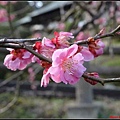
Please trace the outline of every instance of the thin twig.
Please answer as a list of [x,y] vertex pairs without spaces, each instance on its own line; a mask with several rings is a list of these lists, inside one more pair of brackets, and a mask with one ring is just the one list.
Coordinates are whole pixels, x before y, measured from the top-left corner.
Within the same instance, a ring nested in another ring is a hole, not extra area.
[[52,60],[47,58],[40,54],[36,52],[29,47],[24,44],[23,47],[23,48],[27,50],[36,56],[41,60],[42,60],[52,63]]
[[18,43],[30,42],[41,41],[43,39],[39,38],[35,38],[21,39],[15,39],[3,38],[4,39],[0,39],[0,44],[7,43],[17,43],[20,42]]
[[[96,40],[102,38],[111,37],[116,36],[120,36],[120,34],[115,34],[116,32],[120,30],[120,24],[119,26],[112,31],[113,32],[107,33],[104,35],[98,36],[94,36],[93,39]],[[82,40],[74,43],[75,44],[78,44],[79,45],[88,43],[88,39],[84,39],[86,40]],[[73,43],[69,44],[72,45]]]
[[84,73],[82,76],[82,77],[87,78],[93,81],[96,81],[103,85],[106,83],[115,82],[120,82],[120,77],[116,78],[108,78],[106,79],[102,78],[98,78],[91,76],[88,75]]
[[[51,60],[36,52],[32,49],[32,47],[26,45],[23,43],[30,40],[31,42],[31,39],[14,39],[9,39],[9,42],[8,39],[3,39],[1,40],[2,42],[1,43],[3,44],[0,44],[0,47],[4,47],[13,48],[11,47],[16,48],[22,48],[27,50],[39,58],[39,59],[44,60],[48,62],[52,63],[52,60]],[[94,36],[94,38],[93,36],[94,40],[107,37],[115,36],[116,34],[114,33],[120,30],[120,25],[111,32],[104,35],[98,36]],[[74,43],[70,43],[70,45],[74,44],[78,44],[78,45],[82,44],[86,44],[88,41],[88,39],[80,41]],[[8,44],[4,44],[2,43],[12,42],[10,41],[15,40],[13,41],[17,43],[20,42],[23,44],[14,45]],[[37,39],[32,39],[33,40],[39,40]],[[118,33],[117,36],[120,36]]]

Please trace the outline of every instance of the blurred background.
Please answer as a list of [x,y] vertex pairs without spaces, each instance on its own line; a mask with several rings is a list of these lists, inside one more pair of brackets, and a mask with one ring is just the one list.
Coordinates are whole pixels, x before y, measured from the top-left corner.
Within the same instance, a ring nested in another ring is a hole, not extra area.
[[[100,111],[97,115],[97,118],[108,118],[112,115],[120,116],[120,95],[119,97],[120,89],[120,82],[112,83],[108,83],[103,86],[98,83],[97,85],[93,86],[86,82],[86,84],[90,87],[89,89],[90,93],[83,90],[82,93],[80,86],[72,85],[66,85],[62,83],[57,84],[51,81],[49,85],[45,88],[40,86],[41,77],[42,77],[43,68],[35,63],[30,64],[24,71],[12,71],[6,68],[3,63],[5,56],[10,53],[4,48],[0,48],[0,118],[69,118],[68,108],[72,103],[82,104],[81,99],[82,99],[86,105],[88,98],[91,105],[92,102],[100,101],[102,107]],[[117,27],[120,23],[120,2],[118,1],[55,1],[0,1],[0,38],[35,38],[42,37],[53,38],[54,31],[65,31],[73,33],[76,41],[86,39],[91,36],[95,36],[101,29],[105,28],[105,33],[108,33]],[[94,60],[89,63],[87,71],[91,72],[95,71],[99,73],[100,77],[107,78],[120,76],[120,38],[116,37],[107,37],[102,39],[105,44],[104,54],[98,57]],[[82,98],[81,93],[84,94],[85,98]],[[87,88],[83,83],[83,88],[87,89]]]

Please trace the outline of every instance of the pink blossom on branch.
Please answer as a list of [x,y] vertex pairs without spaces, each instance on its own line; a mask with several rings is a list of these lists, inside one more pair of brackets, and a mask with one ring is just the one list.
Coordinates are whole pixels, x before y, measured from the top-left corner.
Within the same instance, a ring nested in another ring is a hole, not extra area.
[[89,44],[88,42],[89,47],[89,51],[95,56],[93,57],[97,57],[101,55],[102,55],[105,47],[105,45],[101,40],[101,39],[94,40],[94,39],[90,37],[89,40]]
[[94,59],[94,55],[90,52],[88,47],[80,46],[78,46],[78,51],[77,52],[82,54],[83,58],[84,56],[84,61],[90,61]]
[[28,64],[32,63],[31,62],[32,54],[24,49],[15,49],[17,50],[11,49],[7,49],[10,50],[10,54],[7,55],[4,60],[4,63],[3,63],[7,68],[12,70],[15,71],[18,69],[18,70],[22,70],[26,68]]
[[75,44],[69,47],[70,48],[59,49],[54,52],[52,56],[52,65],[48,70],[43,76],[42,80],[41,81],[41,86],[47,86],[47,85],[49,82],[49,78],[51,78],[54,82],[58,83],[62,82],[66,84],[74,84],[80,80],[80,78],[83,74],[86,69],[83,65],[84,61],[84,58],[81,53],[77,53],[78,47],[79,46]]
[[[33,50],[36,52],[40,53],[41,47],[41,40],[40,42],[38,41],[34,43],[36,44],[33,45]],[[34,55],[32,58],[32,62],[36,62],[40,64],[40,62],[41,62],[39,58]]]
[[[52,57],[52,55],[55,50],[56,49],[54,44],[53,44],[51,40],[45,37],[41,40],[43,41],[37,42],[33,45],[33,50],[34,50],[40,54],[41,54],[49,59],[53,58]],[[39,62],[37,63],[41,64],[41,60],[37,57],[35,55],[32,59],[32,62]]]
[[59,32],[54,32],[55,37],[53,39],[52,37],[52,42],[55,44],[57,49],[62,48],[70,47],[69,46],[69,42],[67,41],[71,39],[69,38],[74,38],[73,34],[70,32],[61,32],[57,33]]
[[50,73],[48,68],[46,68],[45,70],[44,68],[43,75],[41,81],[41,88],[42,86],[47,87],[48,83],[49,85],[50,77]]
[[[78,46],[78,52],[80,52],[84,58],[84,61],[90,61],[94,59],[94,55],[90,52],[88,47],[82,46]],[[81,41],[87,39],[89,36],[89,34],[85,34],[84,32],[79,32],[79,33],[76,38],[76,41]]]

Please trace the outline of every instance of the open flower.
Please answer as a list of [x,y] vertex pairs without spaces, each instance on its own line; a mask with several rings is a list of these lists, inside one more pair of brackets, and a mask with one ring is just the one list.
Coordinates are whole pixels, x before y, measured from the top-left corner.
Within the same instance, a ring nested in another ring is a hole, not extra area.
[[80,52],[84,58],[84,61],[90,61],[94,59],[94,55],[89,51],[88,47],[80,46],[78,46],[78,52],[77,50],[78,54]]
[[52,67],[50,69],[51,78],[55,81],[60,81],[60,80],[66,84],[68,83],[71,84],[75,84],[79,79],[80,81],[80,78],[86,69],[83,65],[84,61],[84,58],[81,53],[77,53],[78,47],[78,45],[74,44],[68,48],[63,49],[59,49],[54,52],[52,58]]
[[62,82],[66,84],[68,83],[71,84],[75,84],[78,80],[79,82],[80,78],[83,74],[86,69],[83,65],[84,61],[84,58],[81,53],[77,53],[78,47],[79,46],[75,44],[69,47],[70,48],[59,49],[54,52],[52,56],[52,66],[49,68],[47,73],[45,74],[44,75],[42,79],[42,84],[43,83],[49,83],[47,82],[43,82],[44,81],[48,81],[49,77],[51,77],[54,82],[58,83]]
[[[45,37],[41,40],[43,41],[37,42],[35,43],[33,47],[33,51],[34,49],[35,51],[49,59],[52,59],[52,55],[55,50],[56,49],[54,44],[53,44],[51,40]],[[40,64],[44,67],[46,66],[43,66],[43,64],[46,65],[44,64],[48,65],[49,63],[45,61],[39,59],[38,57],[34,56],[33,55],[32,62],[36,62]]]
[[55,38],[52,38],[52,42],[56,45],[57,48],[64,48],[69,47],[69,42],[67,41],[71,38],[74,38],[73,34],[69,32],[61,32],[57,33],[59,32],[54,32]]
[[42,39],[42,45],[41,43],[42,46],[40,52],[40,53],[46,57],[51,59],[52,57],[52,55],[55,50],[56,49],[54,44],[53,44],[51,40],[45,37]]
[[18,69],[21,70],[25,69],[27,66],[27,65],[31,63],[32,54],[24,49],[7,49],[10,50],[10,54],[6,56],[4,60],[4,64],[7,68],[12,70],[15,71]]

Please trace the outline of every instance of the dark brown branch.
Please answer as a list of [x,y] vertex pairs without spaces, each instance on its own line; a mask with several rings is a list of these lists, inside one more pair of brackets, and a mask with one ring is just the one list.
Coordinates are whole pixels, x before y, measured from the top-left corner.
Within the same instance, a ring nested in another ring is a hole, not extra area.
[[[32,41],[36,40],[40,40],[38,38],[36,39],[1,39],[0,43],[3,43],[1,44],[0,45],[0,47],[17,48],[23,48],[27,50],[39,58],[39,59],[44,60],[48,62],[52,63],[52,60],[51,60],[47,58],[42,55],[41,55],[33,50],[28,46],[24,44],[24,42],[34,40]],[[120,31],[120,25],[111,32],[101,36],[97,36],[93,37],[95,40],[101,38],[113,36],[115,35],[115,31],[116,33],[119,29]],[[88,42],[88,38],[87,40],[83,40],[75,43],[73,43],[70,45],[74,44],[78,44],[78,45],[87,43]],[[23,42],[23,44],[12,45],[10,44],[2,44],[4,43],[8,43],[8,42],[12,43],[10,42],[15,43],[16,41],[16,43],[20,42],[18,43]]]
[[0,44],[0,47],[10,48],[19,49],[25,49],[36,56],[37,57],[41,60],[42,60],[52,63],[52,60],[51,60],[36,52],[32,49],[33,48],[28,45],[22,44],[17,44],[11,45],[13,44]]
[[[48,62],[52,63],[52,60],[48,59],[45,57],[41,55],[33,50],[28,46],[24,44],[10,45],[12,44],[4,44],[7,43],[12,43],[10,42],[15,43],[16,41],[16,43],[20,42],[18,43],[22,42],[20,43],[24,42],[23,43],[25,42],[32,41],[36,40],[34,41],[40,40],[38,38],[36,39],[1,39],[0,43],[3,43],[1,44],[0,45],[0,47],[17,48],[23,48],[27,50],[39,58],[39,59],[44,60]],[[120,31],[120,25],[111,32],[101,36],[97,36],[93,37],[95,40],[101,38],[109,37],[114,36],[115,36],[115,31],[116,33],[119,29]],[[70,45],[74,44],[78,44],[78,45],[82,44],[86,44],[88,42],[88,38],[87,40],[83,40],[75,43],[71,43]]]
[[[120,30],[120,25],[111,32],[104,35],[98,36],[98,35],[94,37],[93,36],[94,40],[96,40],[102,38],[111,37],[116,36],[120,36],[120,34],[115,34],[116,32]],[[75,44],[79,44],[77,45],[84,44],[88,43],[88,39],[84,40],[82,40],[74,43]],[[72,45],[73,43],[69,44]]]
[[15,39],[3,38],[4,39],[0,39],[0,44],[7,43],[17,43],[20,42],[18,43],[30,42],[41,41],[43,39],[39,38],[35,38],[21,39]]
[[47,58],[42,55],[38,53],[33,50],[31,50],[33,49],[25,45],[22,47],[27,50],[36,56],[41,60],[42,60],[52,63],[52,60]]
[[0,47],[7,48],[19,49],[24,48],[22,47],[17,44],[13,44],[15,45],[4,43],[6,44],[0,44]]
[[[8,47],[9,49],[9,47],[13,48],[11,47],[16,48],[14,47],[18,48],[22,48],[27,50],[42,60],[44,60],[48,62],[52,63],[52,60],[49,59],[41,55],[33,50],[32,47],[25,45],[24,42],[27,40],[25,39],[19,39],[22,40],[23,43],[22,44],[17,42],[19,41],[20,42],[18,38],[16,42],[17,43],[19,44],[12,44],[14,45],[8,44],[6,43],[8,39],[4,39],[1,43],[3,44],[0,44],[0,47]],[[120,77],[118,78],[109,78],[105,79],[101,78],[97,78],[90,76],[88,76],[85,72],[82,76],[82,77],[87,78],[91,80],[96,81],[102,84],[103,86],[105,83],[114,82],[120,82]],[[107,37],[114,36],[116,32],[120,30],[120,24],[119,26],[109,33],[105,34],[106,35],[99,36],[99,34],[94,36],[93,38],[96,39],[103,38]],[[76,44],[82,44],[88,42],[88,38],[87,40],[83,40],[82,42],[76,42]],[[11,42],[10,40],[9,42]]]
[[93,81],[96,81],[103,85],[106,83],[115,82],[120,82],[120,77],[116,78],[108,78],[106,79],[102,78],[98,78],[91,76],[88,75],[84,73],[82,76],[82,77],[87,78]]

